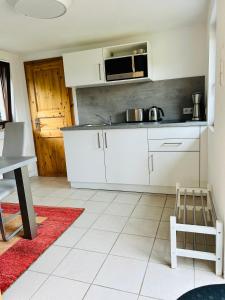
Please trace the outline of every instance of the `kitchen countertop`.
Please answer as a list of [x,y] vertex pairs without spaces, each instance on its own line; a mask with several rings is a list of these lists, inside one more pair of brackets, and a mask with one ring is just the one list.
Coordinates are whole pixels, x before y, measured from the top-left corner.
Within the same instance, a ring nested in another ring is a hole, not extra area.
[[168,121],[164,121],[162,122],[152,122],[132,123],[121,123],[109,125],[102,124],[90,125],[80,125],[61,128],[62,131],[75,130],[88,130],[117,129],[125,129],[146,128],[153,128],[174,127],[181,127],[202,126],[206,126],[208,125],[207,121],[194,121],[178,122]]

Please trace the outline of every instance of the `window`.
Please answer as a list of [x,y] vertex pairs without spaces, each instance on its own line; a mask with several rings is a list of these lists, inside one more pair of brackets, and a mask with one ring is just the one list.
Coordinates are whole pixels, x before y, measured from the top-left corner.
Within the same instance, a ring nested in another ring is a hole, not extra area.
[[11,100],[11,96],[10,77],[10,67],[9,63],[3,62],[0,61],[0,124],[3,125],[7,122],[10,121],[12,121],[12,115]]

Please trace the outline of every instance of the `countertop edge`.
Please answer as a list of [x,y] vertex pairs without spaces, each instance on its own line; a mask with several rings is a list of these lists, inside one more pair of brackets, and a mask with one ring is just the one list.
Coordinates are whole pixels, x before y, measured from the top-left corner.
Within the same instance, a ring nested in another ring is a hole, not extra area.
[[208,122],[206,121],[194,121],[192,122],[170,123],[135,123],[129,124],[129,123],[110,125],[102,125],[90,126],[84,126],[80,125],[60,128],[60,130],[64,131],[83,130],[92,130],[117,129],[129,129],[148,128],[156,128],[175,127],[187,127],[204,126],[208,126]]

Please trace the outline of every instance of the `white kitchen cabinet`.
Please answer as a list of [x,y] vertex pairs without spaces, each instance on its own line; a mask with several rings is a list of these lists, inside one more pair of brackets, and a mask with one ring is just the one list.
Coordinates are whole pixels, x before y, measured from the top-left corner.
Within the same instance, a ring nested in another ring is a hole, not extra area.
[[107,183],[120,184],[149,185],[148,153],[147,129],[116,129],[114,130],[104,130],[103,135],[105,142],[105,153],[106,175]]
[[64,140],[66,159],[67,170],[68,180],[72,182],[85,182],[102,183],[106,182],[105,174],[104,153],[103,141],[102,130],[83,130],[79,131],[64,131]]
[[65,76],[66,86],[71,87],[87,86],[92,85],[101,84],[105,82],[104,68],[103,55],[103,48],[87,50],[84,51],[69,53],[63,55],[63,59]]
[[178,181],[181,185],[186,186],[195,187],[199,187],[199,152],[149,152],[149,157],[150,179],[150,184],[154,186],[167,186],[165,187],[175,186]]

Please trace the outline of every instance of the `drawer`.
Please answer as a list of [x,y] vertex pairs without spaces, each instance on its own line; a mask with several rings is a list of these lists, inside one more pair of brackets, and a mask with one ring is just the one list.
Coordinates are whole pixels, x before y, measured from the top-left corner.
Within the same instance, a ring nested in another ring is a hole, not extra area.
[[163,128],[149,128],[148,131],[148,139],[174,139],[178,138],[185,139],[196,139],[200,137],[200,127],[167,127]]
[[161,140],[149,140],[149,151],[152,152],[199,152],[200,150],[199,139],[163,139]]

